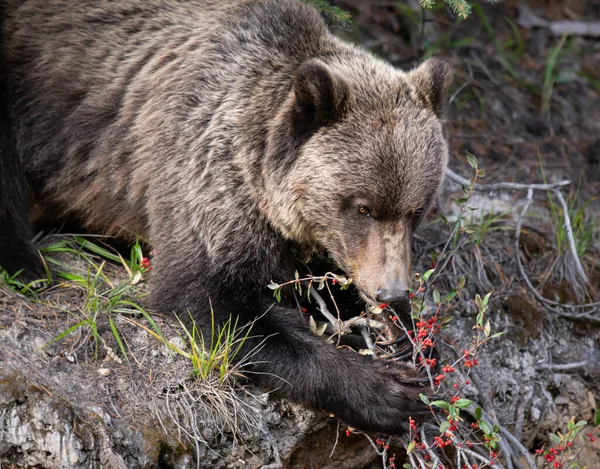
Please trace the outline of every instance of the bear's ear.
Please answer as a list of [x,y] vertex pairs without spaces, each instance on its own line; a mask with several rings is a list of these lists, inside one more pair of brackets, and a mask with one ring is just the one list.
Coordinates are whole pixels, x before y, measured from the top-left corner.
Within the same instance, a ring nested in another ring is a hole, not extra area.
[[294,101],[294,126],[298,135],[310,135],[320,128],[340,119],[344,112],[348,95],[348,89],[346,83],[323,63],[315,59],[310,59],[299,66],[293,83]]
[[425,104],[433,110],[438,117],[443,117],[445,113],[448,89],[452,79],[452,74],[450,66],[444,61],[436,59],[428,59],[417,68],[408,73],[409,84],[413,85],[419,99]]

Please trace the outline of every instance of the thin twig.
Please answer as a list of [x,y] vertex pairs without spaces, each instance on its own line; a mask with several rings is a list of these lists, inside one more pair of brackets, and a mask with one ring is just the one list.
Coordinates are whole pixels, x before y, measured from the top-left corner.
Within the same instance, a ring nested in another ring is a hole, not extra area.
[[[546,191],[553,190],[559,187],[569,186],[572,182],[568,180],[564,180],[556,183],[543,184],[539,183],[530,184],[522,183],[516,183],[504,182],[488,184],[478,184],[472,189],[481,192],[499,190],[537,190]],[[450,179],[460,184],[469,186],[470,182],[469,180],[461,176],[448,168],[446,171],[446,176]]]
[[360,330],[361,330],[361,334],[363,338],[368,349],[372,352],[374,352],[375,348],[371,337],[369,329],[366,327],[361,327]]
[[335,443],[334,443],[333,447],[329,456],[330,460],[332,458],[339,441],[339,434],[340,426],[340,422],[338,419],[337,423],[337,427]]
[[577,368],[583,367],[589,362],[586,360],[583,361],[564,364],[542,364],[535,367],[536,371],[546,370],[555,371],[562,371],[569,370]]
[[316,300],[318,304],[321,313],[333,326],[337,334],[339,334],[343,331],[340,326],[341,322],[328,310],[326,303],[314,287],[310,286],[310,293]]
[[576,269],[584,283],[587,284],[588,282],[588,278],[584,270],[577,253],[577,250],[569,214],[569,210],[566,202],[559,189],[555,187],[554,192],[559,202],[563,208],[564,225],[563,225],[566,230],[572,256],[575,263]]
[[439,463],[439,458],[435,452],[434,452],[430,449],[430,445],[426,442],[426,436],[423,428],[420,429],[421,441],[426,443],[426,450],[429,455],[433,461],[432,468],[437,468],[437,467]]

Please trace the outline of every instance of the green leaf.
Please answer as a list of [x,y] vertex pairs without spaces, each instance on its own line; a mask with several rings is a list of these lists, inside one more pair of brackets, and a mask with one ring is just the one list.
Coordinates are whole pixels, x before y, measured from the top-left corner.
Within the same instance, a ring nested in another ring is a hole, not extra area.
[[276,289],[280,288],[280,285],[276,283],[273,282],[273,283],[267,285],[268,288],[272,290],[276,290]]
[[556,445],[560,444],[561,443],[561,439],[556,434],[552,433],[549,435],[552,442],[553,443]]
[[467,197],[463,197],[461,198],[451,198],[452,202],[456,205],[459,206],[467,202],[468,202],[469,199]]
[[482,417],[482,415],[483,411],[481,407],[477,407],[474,415],[476,420],[479,421]]
[[318,327],[316,331],[316,335],[320,337],[321,336],[324,334],[327,328],[327,323],[323,323],[322,325]]
[[443,421],[439,428],[440,434],[442,434],[446,432],[450,427],[450,423],[447,421]]
[[44,344],[42,348],[48,347],[50,345],[60,340],[72,332],[81,327],[85,325],[89,325],[89,320],[85,320],[81,321],[73,325],[67,329],[50,341],[45,344]]
[[475,302],[478,308],[479,313],[480,312],[483,312],[485,309],[481,298],[479,294],[476,294],[475,297]]
[[482,327],[483,323],[483,312],[479,312],[476,318],[476,326],[473,327],[474,328],[478,327],[477,326]]
[[450,408],[450,404],[448,402],[441,400],[437,400],[432,402],[431,401],[431,405],[444,409],[448,409]]
[[439,304],[441,300],[440,293],[434,286],[433,291],[433,299],[434,303]]
[[490,320],[488,319],[484,327],[484,333],[485,337],[489,337],[489,336],[491,332]]
[[474,169],[477,169],[478,167],[478,161],[476,157],[467,151],[466,153],[466,157],[469,165]]
[[466,282],[465,276],[462,276],[459,278],[458,287],[456,288],[461,289],[465,286],[465,282]]
[[423,274],[422,279],[423,282],[427,281],[430,277],[435,271],[435,269],[431,269],[429,270],[428,270]]
[[424,394],[420,393],[420,397],[423,402],[428,406],[432,405],[431,404],[428,398]]
[[489,423],[484,420],[480,420],[479,422],[479,426],[482,431],[486,434],[490,434],[492,433],[492,429]]
[[458,294],[458,292],[457,291],[453,291],[451,292],[445,296],[443,302],[445,303],[449,303],[453,300],[455,299]]
[[594,424],[596,427],[600,425],[600,407],[598,407],[595,409],[594,416]]
[[492,292],[488,292],[485,296],[483,300],[483,305],[487,307],[489,301],[490,295],[491,297]]
[[484,178],[486,176],[486,172],[485,169],[479,169],[477,173],[478,177]]
[[506,333],[506,331],[502,331],[502,332],[495,333],[490,336],[491,339],[499,337]]
[[459,408],[462,409],[464,409],[472,405],[473,403],[474,402],[468,399],[459,399],[454,405]]
[[310,331],[314,334],[316,334],[317,330],[317,326],[313,316],[310,316],[309,321],[309,327]]
[[410,454],[415,447],[416,445],[417,444],[413,441],[411,441],[407,448],[407,454]]

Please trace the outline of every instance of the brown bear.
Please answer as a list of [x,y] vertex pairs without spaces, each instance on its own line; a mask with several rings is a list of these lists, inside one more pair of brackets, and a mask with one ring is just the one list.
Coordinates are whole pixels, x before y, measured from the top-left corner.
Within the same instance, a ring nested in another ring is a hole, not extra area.
[[326,252],[355,282],[366,303],[386,302],[406,306],[410,279],[412,233],[431,204],[444,175],[448,152],[441,123],[451,74],[446,63],[430,59],[408,74],[331,34],[313,7],[293,0],[97,0],[0,0],[2,20],[0,87],[0,265],[11,271],[22,269],[29,278],[39,275],[40,263],[31,242],[31,208],[78,217],[92,230],[122,236],[142,235],[154,245],[153,305],[163,312],[190,312],[201,325],[210,324],[210,303],[220,323],[233,315],[245,324],[254,321],[247,351],[262,343],[246,370],[259,384],[307,407],[330,412],[354,427],[391,434],[401,433],[409,419],[429,410],[420,402],[420,375],[400,365],[340,350],[311,335],[286,298],[274,305],[268,283],[294,278],[296,250],[314,249]]

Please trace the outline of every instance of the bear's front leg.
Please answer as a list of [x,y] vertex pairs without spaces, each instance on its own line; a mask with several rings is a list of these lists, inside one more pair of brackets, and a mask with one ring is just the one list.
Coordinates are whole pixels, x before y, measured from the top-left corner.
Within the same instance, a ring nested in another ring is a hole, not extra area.
[[[296,311],[276,305],[270,308],[267,313],[254,324],[250,335],[256,337],[246,346],[247,353],[253,353],[251,361],[256,362],[248,370],[260,385],[268,390],[277,390],[279,395],[318,411],[323,410],[331,413],[351,426],[362,430],[390,434],[400,434],[407,431],[410,417],[417,419],[425,417],[430,411],[419,398],[420,393],[428,394],[430,389],[423,386],[424,377],[412,368],[398,365],[392,362],[364,357],[354,352],[338,349],[315,336],[301,322]],[[252,345],[262,347],[252,351]]]
[[185,319],[189,318],[188,311],[205,334],[210,334],[212,317],[221,325],[231,317],[240,326],[250,324],[249,336],[237,358],[244,367],[242,372],[267,391],[275,391],[278,395],[317,411],[324,410],[331,413],[351,426],[362,430],[390,434],[402,434],[408,429],[409,417],[424,417],[429,411],[419,397],[420,393],[428,394],[428,389],[422,385],[424,377],[413,369],[390,361],[377,360],[349,351],[338,349],[311,334],[296,310],[272,304],[272,299],[259,299],[259,294],[247,294],[253,287],[235,282],[224,284],[224,277],[207,275],[209,269],[202,271],[201,264],[187,264],[188,268],[177,277],[178,268],[163,270],[155,263],[154,273],[156,282],[154,291],[155,303],[162,312],[175,312]]

